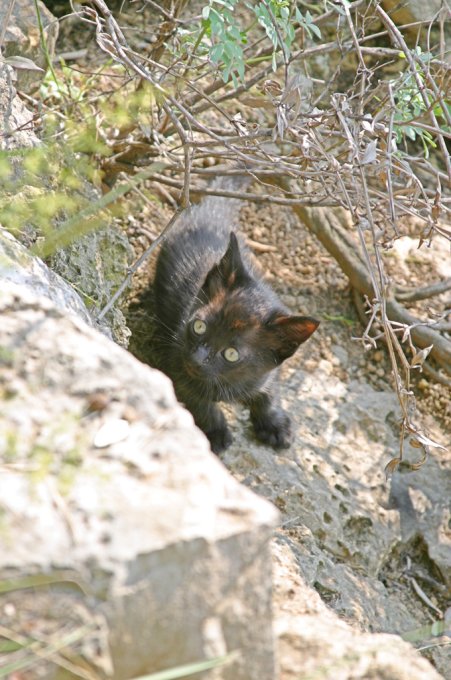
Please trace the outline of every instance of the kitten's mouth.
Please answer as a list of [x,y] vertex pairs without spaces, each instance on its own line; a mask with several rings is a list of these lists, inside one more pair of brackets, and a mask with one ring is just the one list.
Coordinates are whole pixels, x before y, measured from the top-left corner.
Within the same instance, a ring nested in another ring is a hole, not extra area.
[[195,378],[199,377],[203,374],[199,366],[194,365],[191,363],[187,361],[184,362],[184,367],[188,375]]

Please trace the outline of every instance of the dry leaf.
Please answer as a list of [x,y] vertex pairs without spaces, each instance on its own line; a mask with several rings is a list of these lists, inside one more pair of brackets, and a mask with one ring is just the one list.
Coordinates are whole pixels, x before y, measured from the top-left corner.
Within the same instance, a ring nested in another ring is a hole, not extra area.
[[264,81],[262,88],[263,92],[270,94],[273,96],[278,96],[282,94],[282,87],[277,81],[270,79]]
[[385,474],[387,479],[389,478],[398,467],[402,460],[401,458],[397,457],[398,458],[393,458],[385,467]]
[[432,448],[438,448],[442,450],[446,450],[446,447],[438,443],[426,436],[423,432],[419,431],[418,430],[415,434],[416,439],[424,446],[428,446]]
[[433,347],[433,345],[431,345],[425,348],[424,348],[416,353],[412,359],[410,364],[412,368],[416,366],[422,366],[425,360]]
[[263,97],[247,96],[241,98],[241,103],[248,107],[255,108],[274,109],[274,104]]
[[364,152],[361,162],[362,165],[367,164],[374,162],[377,158],[377,140],[374,140],[369,143]]
[[15,55],[0,60],[13,68],[17,70],[27,70],[44,72],[44,70],[38,66],[30,59],[19,55]]

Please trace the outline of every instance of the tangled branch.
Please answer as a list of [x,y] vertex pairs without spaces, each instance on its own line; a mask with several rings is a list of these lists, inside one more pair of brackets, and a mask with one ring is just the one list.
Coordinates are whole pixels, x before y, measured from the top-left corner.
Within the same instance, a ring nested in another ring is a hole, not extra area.
[[[132,49],[104,0],[91,0],[91,6],[80,9],[79,18],[95,26],[98,46],[136,79],[137,86],[150,85],[156,104],[149,113],[150,136],[138,130],[117,135],[111,143],[111,156],[104,164],[105,175],[112,181],[123,171],[131,172],[158,156],[165,164],[164,172],[154,173],[153,180],[179,192],[181,208],[189,205],[192,191],[290,205],[340,264],[355,290],[366,299],[368,322],[361,342],[373,346],[382,336],[387,344],[402,414],[400,455],[390,464],[393,469],[402,459],[404,439],[409,435],[426,453],[433,444],[413,421],[415,409],[411,385],[411,371],[422,366],[429,352],[444,373],[451,374],[451,345],[448,322],[432,323],[416,319],[401,303],[450,290],[448,280],[418,292],[393,289],[384,268],[383,252],[400,236],[399,220],[404,216],[413,216],[422,223],[419,246],[439,235],[449,238],[450,198],[441,190],[451,182],[451,166],[445,140],[451,138],[451,119],[445,94],[449,91],[449,70],[443,58],[444,46],[432,47],[428,29],[426,51],[409,48],[402,31],[377,2],[337,2],[332,9],[314,17],[298,15],[298,28],[291,30],[269,1],[260,4],[267,10],[258,20],[272,39],[272,49],[262,42],[262,33],[249,33],[247,45],[239,42],[222,79],[218,75],[219,41],[210,35],[210,52],[204,50],[205,29],[198,30],[196,43],[182,43],[176,27],[190,25],[183,2],[162,3],[156,32],[156,42],[147,56]],[[198,181],[222,174],[248,174],[267,191],[258,193],[213,191]],[[311,76],[320,55],[335,65],[329,79]],[[354,230],[346,230],[329,209],[333,206],[345,208],[351,214]],[[314,46],[311,39],[327,28],[332,16],[338,28],[330,40]],[[379,77],[392,62],[399,62],[399,75]],[[418,153],[418,140],[425,151]],[[406,346],[413,355],[407,360]]]

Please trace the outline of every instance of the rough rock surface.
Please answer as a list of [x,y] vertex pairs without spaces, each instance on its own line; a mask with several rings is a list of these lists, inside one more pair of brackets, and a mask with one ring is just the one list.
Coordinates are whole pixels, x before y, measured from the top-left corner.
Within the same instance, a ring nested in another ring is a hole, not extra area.
[[[86,300],[90,302],[94,317],[110,299],[124,279],[126,275],[131,255],[130,248],[125,234],[112,223],[107,227],[100,228],[78,239],[63,249],[58,249],[51,259],[51,268],[69,282],[78,290],[82,292]],[[121,309],[116,304],[102,322],[102,330],[113,337],[115,341],[123,347],[127,347],[130,333]],[[93,200],[98,198],[97,192],[91,187],[85,186],[85,193],[93,195]]]
[[23,104],[16,94],[13,83],[13,69],[5,64],[0,62],[0,150],[6,150],[19,148],[36,146],[39,142],[33,131],[33,115]]
[[[356,629],[403,634],[418,628],[440,616],[440,608],[434,612],[418,597],[416,602],[411,582],[414,578],[437,604],[436,596],[444,602],[451,573],[451,537],[449,532],[451,480],[447,452],[435,452],[424,467],[414,474],[396,473],[390,483],[385,480],[384,467],[397,448],[396,423],[398,413],[396,399],[391,392],[379,392],[357,381],[346,384],[334,377],[331,363],[323,360],[311,374],[288,367],[285,372],[285,406],[295,422],[296,443],[289,452],[276,453],[249,440],[246,413],[230,409],[229,420],[236,437],[234,444],[221,458],[237,478],[261,495],[272,501],[283,512],[283,523],[277,539],[289,550],[304,592],[314,588],[326,604]],[[445,647],[434,659],[444,676],[449,663],[448,653]],[[342,650],[343,677],[355,677],[346,661],[348,646],[344,644]],[[281,644],[281,661],[285,658],[289,636],[286,628]],[[276,608],[276,622],[288,603],[279,598]],[[305,650],[304,673],[314,663]],[[323,659],[331,662],[337,652],[331,650],[331,656],[323,649]],[[332,633],[318,632],[319,639],[327,641]],[[392,677],[374,672],[366,677]],[[398,642],[392,640],[395,657]],[[420,673],[409,677],[430,677]],[[389,644],[386,639],[382,645],[385,650]]]
[[240,649],[240,658],[220,671],[224,680],[274,680],[269,540],[276,517],[275,508],[237,483],[209,451],[206,439],[194,426],[191,416],[177,404],[169,379],[141,364],[125,351],[77,319],[68,316],[43,297],[38,298],[21,286],[3,281],[0,291],[0,393],[3,404],[0,420],[0,517],[0,579],[4,587],[0,605],[1,635],[10,634],[14,641],[31,633],[45,648],[56,642],[63,648],[43,659],[33,657],[33,678],[68,678],[77,662],[100,677],[112,677],[119,680]]
[[340,619],[324,602],[316,591],[308,586],[303,576],[299,574],[299,564],[288,544],[281,535],[274,544],[273,551],[275,570],[276,628],[281,663],[280,680],[297,680],[301,678],[314,678],[336,680],[352,680],[373,678],[379,680],[438,680],[441,676],[405,642],[393,635],[379,634],[362,634]]
[[5,281],[28,287],[38,296],[42,295],[48,298],[60,309],[76,315],[91,326],[92,321],[88,311],[81,298],[72,287],[57,274],[48,268],[42,260],[33,256],[8,232],[0,227],[0,279],[3,285]]
[[[16,69],[17,88],[28,93],[38,89],[47,69],[46,57],[43,49],[35,3],[30,0],[15,0],[10,18],[3,41],[2,50],[4,57],[17,56],[24,57],[32,60],[42,71]],[[49,55],[53,55],[58,33],[58,22],[41,0],[38,0],[37,5]],[[0,26],[2,25],[9,3],[5,1],[0,4]]]

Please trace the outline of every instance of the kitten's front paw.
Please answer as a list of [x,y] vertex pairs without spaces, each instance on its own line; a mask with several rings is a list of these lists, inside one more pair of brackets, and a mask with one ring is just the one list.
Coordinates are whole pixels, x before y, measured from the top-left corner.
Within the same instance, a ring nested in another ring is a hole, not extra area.
[[220,453],[229,447],[232,442],[232,436],[229,430],[226,426],[223,426],[209,431],[205,433],[210,442],[211,450],[216,454]]
[[271,446],[277,449],[286,448],[290,447],[292,439],[291,432],[291,426],[289,417],[282,411],[274,411],[267,414],[265,420],[254,420],[253,424],[256,437],[262,442]]

